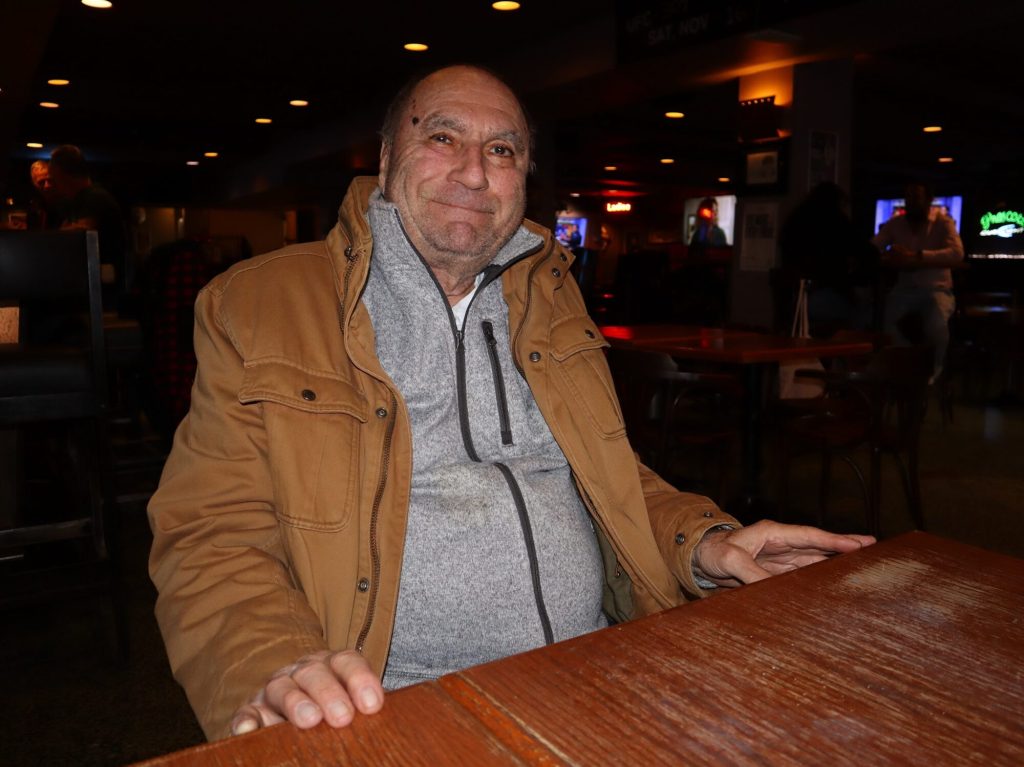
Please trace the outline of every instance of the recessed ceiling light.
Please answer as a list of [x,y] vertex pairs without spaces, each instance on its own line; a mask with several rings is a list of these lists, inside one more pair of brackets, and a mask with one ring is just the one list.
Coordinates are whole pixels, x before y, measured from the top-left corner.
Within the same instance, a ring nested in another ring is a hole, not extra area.
[[681,119],[686,115],[682,112],[678,111],[669,111],[664,114],[665,118],[674,119]]
[[661,164],[672,164],[676,161],[672,158],[663,158],[659,160]]
[[259,124],[272,124],[272,118],[260,117],[255,119],[255,122]]
[[403,46],[405,50],[416,52],[422,52],[428,50],[428,45],[421,43],[407,43]]
[[214,158],[218,157],[218,152],[213,151],[209,151],[204,153],[204,157],[210,158]]
[[309,105],[309,103],[307,100],[297,99],[289,101],[289,105],[296,107],[305,107]]
[[607,165],[603,167],[605,171],[615,171],[618,169],[616,165]]
[[190,160],[186,162],[187,167],[188,166],[197,166],[199,165],[199,161],[195,160]]
[[951,163],[955,160],[954,159],[953,157],[939,157],[938,160],[939,163]]
[[569,196],[572,197],[576,198],[580,197],[580,193],[576,192],[571,192]]
[[48,79],[47,84],[54,86],[66,86],[70,84],[70,80],[66,79],[58,78]]
[[933,125],[931,126],[927,126],[923,127],[923,132],[928,133],[937,133],[943,130],[942,126]]
[[33,142],[26,143],[26,147],[32,149],[43,149],[43,143]]
[[108,9],[112,7],[113,3],[109,0],[81,0],[81,4],[91,8],[100,9]]
[[718,180],[721,183],[727,183],[731,181],[731,177],[726,177],[722,176],[724,177],[719,177]]
[[39,103],[40,107],[51,109],[55,109],[59,107],[59,104],[55,102],[44,101]]
[[500,1],[492,3],[492,8],[499,11],[512,11],[517,10],[522,6],[519,2],[500,0]]

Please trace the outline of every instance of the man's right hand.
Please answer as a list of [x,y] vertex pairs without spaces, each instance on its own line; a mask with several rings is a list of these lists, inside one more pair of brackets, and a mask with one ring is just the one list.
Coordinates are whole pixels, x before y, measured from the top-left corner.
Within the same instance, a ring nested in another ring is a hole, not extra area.
[[232,735],[238,735],[288,720],[301,729],[310,728],[323,721],[333,727],[347,726],[352,720],[356,711],[366,714],[376,713],[383,706],[384,692],[380,682],[363,656],[351,649],[334,653],[323,651],[301,658],[298,662],[277,671],[259,692],[236,712],[231,725]]

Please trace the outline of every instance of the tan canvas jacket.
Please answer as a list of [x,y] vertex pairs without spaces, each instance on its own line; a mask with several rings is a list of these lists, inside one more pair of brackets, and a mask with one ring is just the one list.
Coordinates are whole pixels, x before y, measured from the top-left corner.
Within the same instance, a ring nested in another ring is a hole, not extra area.
[[[179,428],[159,488],[148,508],[154,539],[149,570],[159,592],[156,611],[173,669],[209,738],[225,737],[234,711],[264,685],[274,671],[315,650],[357,648],[381,674],[387,657],[396,606],[412,467],[410,426],[404,404],[375,356],[374,332],[360,297],[373,247],[365,212],[376,178],[353,181],[327,242],[296,245],[240,263],[205,287],[196,304],[195,346],[199,362],[190,411]],[[708,527],[735,522],[706,498],[677,492],[637,462],[628,442],[603,350],[607,344],[590,318],[569,269],[571,257],[544,228],[525,224],[546,239],[540,251],[509,268],[502,277],[515,360],[572,468],[582,496],[593,517],[606,564],[606,610],[620,621],[667,608],[701,592],[690,572],[693,549]]]

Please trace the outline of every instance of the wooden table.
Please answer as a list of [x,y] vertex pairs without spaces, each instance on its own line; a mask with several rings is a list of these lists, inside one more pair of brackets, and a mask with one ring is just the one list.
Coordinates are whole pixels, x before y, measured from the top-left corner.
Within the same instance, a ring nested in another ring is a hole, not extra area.
[[744,392],[742,486],[739,499],[730,508],[738,517],[750,519],[765,515],[757,508],[764,504],[760,488],[763,403],[765,376],[778,363],[806,359],[868,354],[872,349],[871,342],[858,340],[803,339],[751,331],[676,325],[605,326],[599,329],[612,346],[634,349],[644,349],[670,355],[678,359],[693,360],[742,367]]
[[145,762],[150,767],[246,765],[399,765],[564,764],[811,765],[1024,765],[1024,561],[920,533],[908,533],[864,550],[643,619],[471,669],[390,694],[380,715],[358,717],[348,729],[332,730],[324,724],[305,733],[285,724]]

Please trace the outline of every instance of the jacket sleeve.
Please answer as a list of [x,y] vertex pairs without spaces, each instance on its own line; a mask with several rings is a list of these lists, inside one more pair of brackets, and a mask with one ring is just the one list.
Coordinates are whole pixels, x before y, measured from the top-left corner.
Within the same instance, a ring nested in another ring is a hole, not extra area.
[[727,525],[737,528],[742,526],[735,518],[722,511],[713,501],[706,497],[677,490],[638,460],[641,483],[656,543],[672,574],[687,594],[698,597],[708,596],[711,592],[699,585],[694,575],[693,560],[694,552],[705,533],[716,526]]
[[147,509],[154,538],[149,571],[158,591],[156,614],[175,677],[181,683],[208,738],[226,737],[234,711],[262,688],[274,671],[326,646],[319,621],[290,576],[279,534],[267,455],[267,441],[259,405],[241,405],[238,396],[243,374],[243,359],[217,314],[219,295],[216,282],[201,292],[196,304],[195,346],[198,364],[190,411],[179,428],[159,486]]

